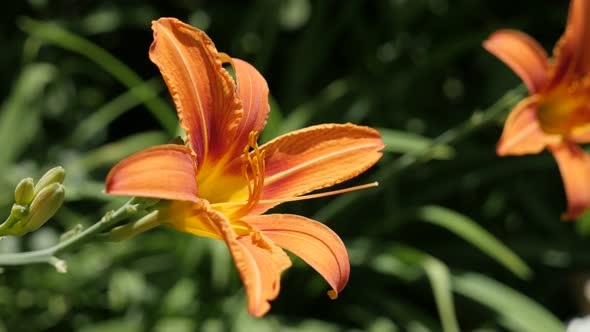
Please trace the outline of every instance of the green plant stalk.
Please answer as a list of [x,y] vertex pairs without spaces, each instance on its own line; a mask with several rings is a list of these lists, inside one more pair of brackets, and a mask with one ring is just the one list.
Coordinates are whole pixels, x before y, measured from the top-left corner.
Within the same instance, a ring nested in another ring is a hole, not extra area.
[[[526,90],[523,84],[509,91],[492,105],[483,111],[475,111],[469,119],[455,127],[446,131],[434,139],[431,144],[420,152],[406,153],[387,166],[381,169],[375,176],[378,182],[383,183],[387,182],[408,168],[412,167],[430,160],[436,157],[437,153],[441,148],[458,142],[476,132],[490,123],[503,117],[516,103],[522,99]],[[332,219],[338,212],[353,204],[362,197],[363,193],[355,192],[335,198],[332,202],[321,209],[314,215],[313,219],[325,221]]]
[[23,265],[39,263],[47,263],[52,265],[61,272],[65,272],[65,262],[57,257],[59,255],[83,244],[89,242],[99,234],[112,228],[117,225],[120,221],[133,216],[147,207],[151,205],[149,200],[133,198],[116,210],[107,212],[99,221],[87,229],[64,241],[60,242],[49,248],[27,252],[0,254],[0,266],[15,265]]

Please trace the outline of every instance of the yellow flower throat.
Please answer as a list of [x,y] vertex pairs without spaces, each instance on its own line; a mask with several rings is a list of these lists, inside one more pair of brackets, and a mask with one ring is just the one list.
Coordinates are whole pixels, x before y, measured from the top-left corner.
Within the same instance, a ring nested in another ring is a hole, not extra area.
[[590,124],[590,94],[588,94],[588,89],[587,84],[573,84],[569,86],[559,86],[545,94],[538,94],[537,113],[541,127],[545,133],[566,136],[570,134],[577,128]]

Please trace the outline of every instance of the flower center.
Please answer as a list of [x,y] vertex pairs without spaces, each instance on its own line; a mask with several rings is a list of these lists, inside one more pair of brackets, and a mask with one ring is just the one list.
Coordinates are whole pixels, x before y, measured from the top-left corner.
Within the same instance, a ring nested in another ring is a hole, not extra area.
[[261,197],[264,183],[265,168],[264,153],[257,144],[258,132],[249,132],[248,143],[244,148],[241,158],[235,160],[223,166],[219,169],[215,169],[209,172],[201,172],[198,177],[198,196],[203,199],[207,200],[216,209],[222,213],[232,222],[248,214],[258,203]]
[[[199,171],[197,178],[198,196],[208,201],[213,204],[240,201],[245,201],[250,196],[254,195],[255,197],[261,194],[261,187],[264,181],[264,153],[261,152],[257,144],[258,132],[250,132],[248,144],[244,147],[242,155],[235,160],[218,164],[212,167],[203,166]],[[255,200],[251,200],[253,204]]]
[[537,112],[541,127],[545,133],[567,136],[576,128],[590,123],[590,98],[588,84],[581,83],[575,83],[570,86],[559,86],[547,93],[539,96]]

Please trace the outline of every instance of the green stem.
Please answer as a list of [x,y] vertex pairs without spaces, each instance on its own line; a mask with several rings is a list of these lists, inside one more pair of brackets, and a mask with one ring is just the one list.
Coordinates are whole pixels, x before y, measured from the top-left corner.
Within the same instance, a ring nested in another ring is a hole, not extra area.
[[438,149],[442,146],[449,145],[458,142],[467,137],[491,122],[496,120],[505,114],[506,111],[511,109],[522,97],[524,90],[524,86],[519,86],[509,91],[495,103],[487,109],[483,111],[475,111],[469,119],[458,126],[447,131],[435,138],[433,142],[420,153],[416,154],[407,153],[403,155],[393,163],[391,167],[387,167],[377,174],[377,178],[382,182],[386,181],[410,167],[430,160]]
[[76,235],[62,242],[60,242],[51,247],[45,249],[18,253],[14,253],[0,254],[0,266],[13,265],[24,265],[38,263],[47,263],[53,265],[59,272],[65,272],[65,262],[56,257],[58,255],[88,242],[101,233],[114,227],[122,220],[135,215],[153,203],[153,201],[135,198],[133,198],[115,211],[109,211],[96,223],[90,227]]
[[[521,85],[508,92],[492,105],[483,111],[475,111],[469,119],[457,126],[443,133],[433,140],[431,144],[419,153],[406,153],[396,160],[390,165],[382,169],[375,176],[380,183],[385,183],[405,170],[418,164],[423,163],[433,158],[440,147],[456,143],[469,136],[491,122],[496,120],[505,115],[517,102],[521,100],[525,91],[525,86]],[[354,192],[346,195],[342,195],[338,197],[315,214],[314,219],[319,220],[329,220],[344,208],[353,204],[362,197],[362,193]]]

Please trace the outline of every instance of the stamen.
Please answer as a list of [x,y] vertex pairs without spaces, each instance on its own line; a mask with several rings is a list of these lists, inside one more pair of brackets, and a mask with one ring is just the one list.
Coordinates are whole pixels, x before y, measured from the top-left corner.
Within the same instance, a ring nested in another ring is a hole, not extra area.
[[245,215],[257,205],[261,196],[264,183],[265,167],[265,153],[259,149],[257,142],[259,132],[253,131],[249,133],[248,145],[244,149],[244,157],[246,161],[242,167],[242,173],[247,183],[248,193],[248,202],[238,202],[238,204],[224,203],[218,204],[223,206],[232,205],[245,205],[236,212],[236,216],[240,217]]
[[287,202],[299,201],[318,198],[331,196],[350,192],[375,187],[376,187],[380,184],[377,182],[372,182],[372,183],[351,187],[338,190],[330,191],[322,193],[314,194],[307,195],[289,198],[282,199],[266,200],[259,200],[258,204],[271,204]]
[[252,161],[251,160],[249,153],[249,146],[247,145],[244,149],[244,154],[248,162],[244,163],[242,166],[242,174],[245,179],[247,183],[248,189],[248,197],[252,197],[252,186],[248,173],[248,166],[251,166]]
[[[294,197],[283,198],[279,199],[261,200],[256,201],[259,204],[278,204],[288,202],[307,200],[312,199],[331,196],[351,192],[366,189],[379,186],[379,182],[373,182],[367,184],[331,191],[315,194],[306,195]],[[227,202],[223,203],[212,204],[212,206],[221,206],[236,205],[240,205],[249,204],[246,202]]]

